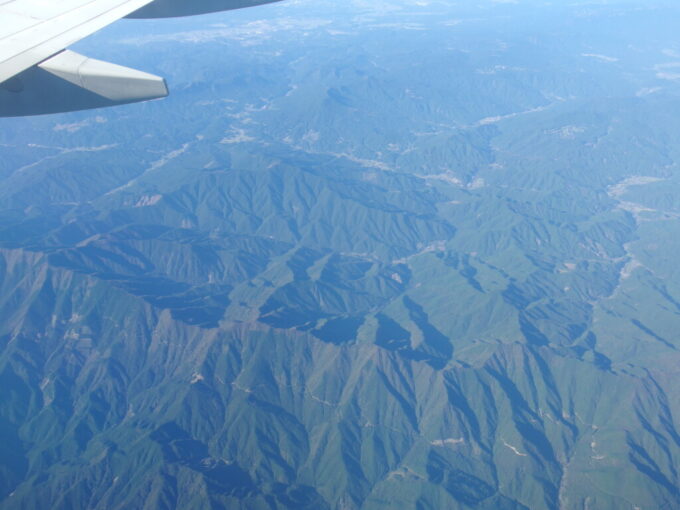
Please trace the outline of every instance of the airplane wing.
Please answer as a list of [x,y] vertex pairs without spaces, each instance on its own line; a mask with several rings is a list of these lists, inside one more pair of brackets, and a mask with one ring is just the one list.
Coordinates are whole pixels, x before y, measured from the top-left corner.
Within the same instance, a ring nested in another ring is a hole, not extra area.
[[165,82],[161,77],[83,56],[65,49],[71,45],[123,17],[135,17],[139,18],[180,16],[240,8],[271,2],[275,0],[6,0],[0,0],[0,116],[22,116],[101,107],[165,97],[168,93]]

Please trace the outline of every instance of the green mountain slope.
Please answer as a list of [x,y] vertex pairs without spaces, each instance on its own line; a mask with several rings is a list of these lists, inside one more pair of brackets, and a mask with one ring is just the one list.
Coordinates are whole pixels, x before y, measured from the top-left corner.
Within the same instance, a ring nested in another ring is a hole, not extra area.
[[82,44],[90,54],[168,75],[175,93],[165,101],[55,117],[3,120],[0,139],[0,509],[486,509],[574,510],[671,509],[680,507],[680,433],[677,426],[680,299],[675,235],[680,217],[678,82],[677,6],[658,2],[641,10],[632,3],[546,5],[530,2],[454,6],[446,2],[329,5],[304,1],[239,12],[212,19],[169,20],[164,25],[124,22]]

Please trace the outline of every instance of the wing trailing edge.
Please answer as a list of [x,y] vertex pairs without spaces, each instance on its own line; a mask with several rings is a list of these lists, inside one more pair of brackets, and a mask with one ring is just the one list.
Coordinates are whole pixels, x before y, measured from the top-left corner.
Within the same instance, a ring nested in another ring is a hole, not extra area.
[[190,16],[214,12],[231,10],[245,8],[275,2],[280,0],[204,0],[200,1],[174,0],[155,0],[125,17],[132,18],[160,18]]
[[163,78],[137,70],[83,56],[69,50],[65,50],[35,67],[30,68],[0,85],[0,115],[5,117],[43,114],[106,107],[160,98],[168,96],[168,90]]

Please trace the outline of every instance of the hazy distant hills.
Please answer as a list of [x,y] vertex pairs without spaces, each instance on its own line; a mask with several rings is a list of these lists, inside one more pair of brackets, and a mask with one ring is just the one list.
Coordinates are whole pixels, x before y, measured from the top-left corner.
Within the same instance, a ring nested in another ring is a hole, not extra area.
[[674,4],[621,2],[551,6],[536,2],[481,2],[473,8],[442,2],[352,2],[343,6],[305,0],[196,19],[120,23],[82,43],[80,51],[166,75],[173,93],[167,100],[94,112],[0,121],[0,509],[465,509],[680,509],[680,434],[677,426],[680,311],[680,176],[676,162],[680,157],[680,49]]

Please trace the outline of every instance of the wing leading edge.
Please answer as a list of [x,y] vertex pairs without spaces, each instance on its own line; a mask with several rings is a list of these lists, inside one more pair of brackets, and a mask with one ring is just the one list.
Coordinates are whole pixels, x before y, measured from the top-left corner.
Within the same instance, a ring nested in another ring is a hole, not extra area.
[[123,17],[148,18],[182,16],[248,7],[279,0],[62,0],[58,3],[44,0],[10,0],[0,4],[0,18],[3,22],[0,28],[0,116],[14,116],[33,115],[102,107],[165,97],[168,93],[164,80],[151,74],[85,57],[64,49]]

